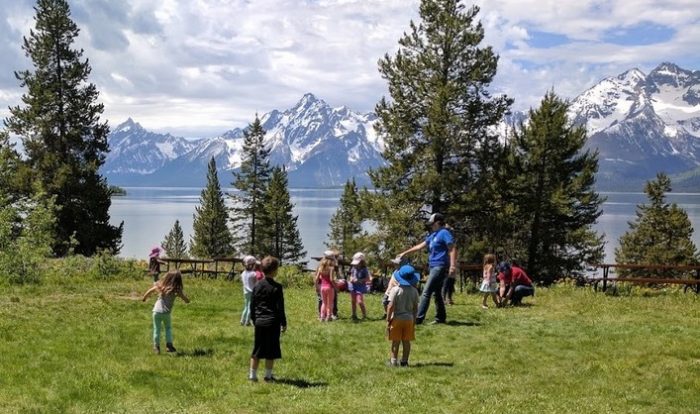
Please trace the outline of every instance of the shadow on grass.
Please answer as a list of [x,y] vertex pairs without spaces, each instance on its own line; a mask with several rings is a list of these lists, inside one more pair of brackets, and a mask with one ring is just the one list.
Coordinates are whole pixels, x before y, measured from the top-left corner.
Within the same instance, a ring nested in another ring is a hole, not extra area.
[[445,325],[452,326],[482,326],[481,322],[473,321],[458,321],[450,320],[445,323]]
[[521,304],[511,305],[511,307],[518,308],[529,308],[534,306],[534,304],[532,303],[519,303]]
[[210,357],[214,354],[214,350],[210,348],[205,349],[199,348],[195,348],[191,350],[178,351],[176,355],[178,357]]
[[302,379],[276,378],[275,383],[280,384],[288,385],[303,389],[310,388],[325,387],[329,385],[324,382],[310,382],[306,380]]
[[414,364],[408,366],[414,368],[429,367],[453,367],[455,363],[449,362],[421,362]]

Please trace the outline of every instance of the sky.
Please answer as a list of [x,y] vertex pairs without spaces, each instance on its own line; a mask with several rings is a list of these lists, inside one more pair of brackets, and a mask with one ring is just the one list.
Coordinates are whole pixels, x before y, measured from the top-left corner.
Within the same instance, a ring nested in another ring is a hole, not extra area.
[[[69,0],[72,16],[81,30],[76,46],[84,49],[93,69],[90,79],[100,90],[106,118],[112,127],[131,117],[150,130],[188,137],[210,137],[249,123],[256,114],[291,107],[308,91],[335,107],[345,105],[356,111],[369,112],[388,90],[377,69],[377,61],[387,53],[393,54],[410,21],[419,19],[419,0]],[[515,99],[514,110],[524,110],[537,105],[544,93],[552,89],[561,96],[572,99],[602,79],[635,67],[647,73],[663,61],[670,61],[688,70],[700,70],[700,0],[479,0],[463,2],[468,6],[476,4],[482,8],[478,16],[486,31],[482,46],[491,46],[500,57],[497,75],[490,87],[493,94],[506,94]],[[22,39],[33,26],[33,0],[0,0],[0,119],[9,115],[8,106],[20,105],[22,93],[13,71],[32,68],[21,49]]]

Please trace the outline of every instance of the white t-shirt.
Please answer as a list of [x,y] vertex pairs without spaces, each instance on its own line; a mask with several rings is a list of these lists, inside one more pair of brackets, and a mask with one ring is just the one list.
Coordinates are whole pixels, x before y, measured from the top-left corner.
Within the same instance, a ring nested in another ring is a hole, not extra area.
[[248,293],[252,293],[254,287],[256,283],[256,273],[254,270],[248,271],[249,270],[244,270],[241,275],[241,277],[243,284],[243,292],[244,294]]

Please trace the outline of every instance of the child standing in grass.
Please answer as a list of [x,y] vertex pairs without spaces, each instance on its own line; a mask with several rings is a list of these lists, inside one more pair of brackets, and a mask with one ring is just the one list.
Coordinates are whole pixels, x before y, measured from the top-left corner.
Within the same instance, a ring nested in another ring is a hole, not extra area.
[[321,306],[319,318],[321,322],[332,320],[332,314],[335,291],[334,284],[335,286],[335,260],[327,255],[324,255],[324,257],[321,261],[317,270],[316,275],[315,282],[321,297]]
[[366,263],[364,253],[358,252],[353,256],[350,283],[351,281],[351,297],[352,319],[357,321],[357,315],[356,311],[358,304],[361,310],[363,319],[366,319],[367,315],[364,299],[364,295],[367,291],[367,283],[370,279],[370,275]]
[[255,257],[251,256],[246,256],[243,261],[245,268],[241,275],[242,285],[243,283],[244,305],[241,317],[240,324],[246,326],[251,324],[250,311],[250,304],[254,286],[258,280],[257,276],[256,265],[257,261]]
[[255,328],[254,348],[251,355],[249,380],[256,382],[259,359],[265,359],[265,381],[270,382],[275,380],[273,375],[274,359],[281,359],[280,334],[286,331],[287,323],[284,304],[283,287],[274,280],[279,266],[279,259],[269,256],[262,260],[262,270],[266,277],[255,285],[251,301],[251,315]]
[[174,270],[167,273],[165,277],[159,281],[144,294],[143,299],[144,303],[152,293],[158,293],[158,298],[153,309],[153,349],[156,354],[160,354],[160,345],[161,325],[165,325],[165,332],[167,352],[177,352],[173,345],[171,314],[176,296],[179,297],[186,303],[190,302],[189,298],[184,294],[183,289],[182,275],[178,270]]
[[496,306],[499,306],[499,302],[497,294],[498,286],[496,278],[496,268],[495,270],[496,258],[494,254],[487,254],[484,256],[483,279],[479,290],[484,293],[482,303],[482,309],[488,309],[487,300],[489,295],[491,296]]
[[[391,358],[389,362],[389,366],[399,366],[407,367],[411,349],[411,341],[415,340],[415,325],[418,309],[419,294],[416,286],[419,281],[419,276],[413,267],[409,265],[404,265],[394,273],[393,278],[396,279],[398,285],[393,287],[389,293],[389,304],[387,310],[387,330],[388,338],[391,342]],[[398,352],[401,344],[403,347],[402,357],[399,365]]]
[[160,273],[161,273],[160,266],[162,262],[160,259],[161,248],[158,246],[154,246],[149,255],[149,268],[148,272],[150,276],[152,276],[154,284],[158,282]]

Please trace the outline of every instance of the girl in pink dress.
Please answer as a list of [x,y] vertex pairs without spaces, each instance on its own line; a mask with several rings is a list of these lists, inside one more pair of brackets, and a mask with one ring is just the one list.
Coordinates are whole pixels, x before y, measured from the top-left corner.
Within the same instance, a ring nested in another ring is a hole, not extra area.
[[334,270],[335,263],[334,258],[324,257],[320,263],[316,273],[316,285],[319,286],[322,303],[321,302],[320,321],[330,321],[332,316],[333,302],[335,293],[334,288],[335,279]]

